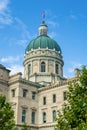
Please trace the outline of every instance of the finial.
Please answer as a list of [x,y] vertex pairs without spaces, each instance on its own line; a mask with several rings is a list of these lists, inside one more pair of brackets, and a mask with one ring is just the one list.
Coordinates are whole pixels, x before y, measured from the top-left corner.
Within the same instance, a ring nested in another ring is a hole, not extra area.
[[44,21],[45,16],[45,12],[43,10],[42,15],[42,21]]

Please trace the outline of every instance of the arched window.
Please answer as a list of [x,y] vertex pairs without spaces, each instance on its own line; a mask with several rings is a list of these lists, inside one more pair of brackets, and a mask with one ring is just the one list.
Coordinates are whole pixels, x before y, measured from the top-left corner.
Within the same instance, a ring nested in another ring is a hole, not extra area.
[[52,111],[53,119],[53,123],[55,121],[56,117],[56,110],[54,110]]
[[57,75],[59,72],[59,67],[57,63],[55,66],[55,71]]
[[45,72],[45,62],[42,62],[41,65],[41,72]]
[[43,112],[43,123],[46,123],[46,112]]

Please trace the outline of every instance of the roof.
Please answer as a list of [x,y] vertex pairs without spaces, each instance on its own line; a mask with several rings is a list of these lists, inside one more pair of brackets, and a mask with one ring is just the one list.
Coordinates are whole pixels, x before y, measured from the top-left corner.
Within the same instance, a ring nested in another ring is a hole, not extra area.
[[7,68],[1,64],[0,65],[0,69],[6,70],[6,71],[10,72],[10,70],[9,69],[5,69]]
[[49,49],[57,51],[60,53],[61,53],[61,48],[60,47],[55,40],[51,39],[49,36],[45,35],[41,35],[31,41],[26,48],[25,53],[31,51],[31,50],[40,49]]

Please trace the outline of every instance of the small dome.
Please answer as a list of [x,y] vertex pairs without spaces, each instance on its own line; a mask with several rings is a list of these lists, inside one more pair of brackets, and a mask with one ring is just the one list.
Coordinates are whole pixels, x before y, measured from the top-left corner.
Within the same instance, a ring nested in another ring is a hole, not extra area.
[[47,49],[45,48],[50,49],[60,52],[58,53],[61,53],[61,48],[60,47],[55,40],[51,39],[49,36],[45,35],[41,35],[31,41],[26,48],[25,53],[31,51],[31,50],[40,49],[38,48],[43,49]]

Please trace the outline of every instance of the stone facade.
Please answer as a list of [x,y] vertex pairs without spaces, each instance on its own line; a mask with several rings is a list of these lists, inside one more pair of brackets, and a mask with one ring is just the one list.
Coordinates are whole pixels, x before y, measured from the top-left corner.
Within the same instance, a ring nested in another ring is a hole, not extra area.
[[[25,79],[28,80],[35,82],[40,82],[44,81],[47,82],[49,81],[50,83],[54,83],[58,81],[60,78],[60,80],[63,79],[63,63],[64,65],[61,54],[55,51],[56,50],[42,49],[36,49],[38,50],[33,50],[29,52],[27,52],[27,53],[24,57],[24,67],[25,67],[24,71]],[[44,62],[46,67],[46,71],[43,73],[41,73],[41,63]],[[58,73],[54,72],[56,71],[56,64],[58,64]],[[30,75],[28,75],[29,71],[28,73],[29,69],[29,64],[31,68],[30,73]]]
[[[26,112],[26,122],[30,127],[31,125],[31,130],[50,130],[48,129],[53,130],[55,125],[55,121],[53,121],[53,113],[51,113],[55,110],[57,114],[57,110],[60,109],[64,102],[64,97],[63,93],[67,91],[67,81],[56,83],[52,85],[44,86],[46,87],[41,87],[41,85],[34,83],[30,81],[26,80],[22,78],[22,74],[20,73],[18,73],[12,76],[8,76],[8,80],[9,79],[7,84],[3,84],[3,87],[0,79],[0,92],[6,95],[7,97],[7,101],[11,103],[12,105],[12,109],[14,110],[15,114],[15,119],[16,123],[19,127],[19,130],[21,130],[21,127],[23,123],[22,118],[22,110],[25,110]],[[35,120],[32,124],[32,112],[35,112]],[[44,111],[46,114],[46,122],[43,122],[43,115]],[[53,101],[53,95],[56,95],[56,98],[54,102]],[[44,97],[46,97],[46,102],[44,105]],[[32,95],[34,93],[36,95],[34,95],[35,97],[33,99]],[[23,96],[23,91],[25,91],[25,93]],[[2,87],[3,89],[3,91],[1,91]],[[4,70],[7,71],[8,73],[8,70]]]
[[68,80],[63,77],[63,66],[64,64],[62,55],[60,47],[58,46],[56,42],[49,37],[47,35],[48,28],[47,27],[43,21],[42,24],[39,28],[39,34],[40,36],[38,37],[30,43],[26,49],[26,51],[23,64],[24,64],[24,78],[22,78],[22,74],[20,72],[11,76],[9,75],[10,71],[2,65],[0,65],[0,93],[6,95],[7,99],[7,101],[11,103],[12,104],[12,108],[14,111],[15,117],[15,121],[20,130],[21,130],[22,125],[26,122],[31,128],[31,130],[54,130],[55,125],[56,123],[54,119],[57,115],[57,110],[61,108],[64,102],[66,102],[66,92],[68,89]]

